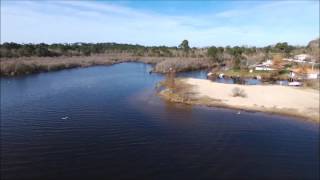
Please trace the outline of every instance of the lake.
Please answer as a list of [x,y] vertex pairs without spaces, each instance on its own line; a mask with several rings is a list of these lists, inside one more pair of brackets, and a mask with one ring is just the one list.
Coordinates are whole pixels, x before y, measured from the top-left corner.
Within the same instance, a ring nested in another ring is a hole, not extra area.
[[[169,103],[157,97],[155,87],[156,83],[163,79],[162,75],[148,73],[152,66],[138,63],[124,63],[111,66],[100,66],[87,68],[66,70],[11,78],[1,78],[1,179],[319,179],[319,125],[299,119],[262,113],[246,112],[236,113],[239,111],[217,108],[210,108]],[[189,77],[204,77],[202,72],[179,74]]]

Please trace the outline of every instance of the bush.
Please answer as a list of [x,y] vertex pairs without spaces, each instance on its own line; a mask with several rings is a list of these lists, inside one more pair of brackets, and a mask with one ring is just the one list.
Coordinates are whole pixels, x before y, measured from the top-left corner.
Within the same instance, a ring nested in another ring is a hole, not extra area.
[[21,62],[23,63],[17,63],[15,66],[15,74],[21,75],[22,74],[27,74],[34,73],[36,70],[36,66],[34,64],[28,63],[30,64],[25,63]]
[[237,87],[236,87],[232,89],[232,96],[235,97],[247,97],[247,96],[244,90]]
[[289,74],[291,72],[288,70],[285,69],[281,70],[278,72],[280,75],[285,74]]

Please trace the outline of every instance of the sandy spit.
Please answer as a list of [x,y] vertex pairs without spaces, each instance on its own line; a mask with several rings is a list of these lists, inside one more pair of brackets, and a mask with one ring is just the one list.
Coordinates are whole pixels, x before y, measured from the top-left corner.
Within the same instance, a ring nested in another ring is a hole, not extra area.
[[[209,80],[190,78],[180,80],[181,82],[191,86],[191,90],[194,94],[192,98],[195,99],[202,99],[206,98],[215,102],[211,103],[205,100],[205,105],[214,105],[234,108],[239,109],[262,111],[303,117],[314,121],[319,122],[319,90],[297,87],[289,87],[277,85],[242,85],[230,84],[216,83]],[[246,97],[233,97],[232,90],[237,87],[244,90]],[[194,101],[198,104],[201,104],[201,101]]]

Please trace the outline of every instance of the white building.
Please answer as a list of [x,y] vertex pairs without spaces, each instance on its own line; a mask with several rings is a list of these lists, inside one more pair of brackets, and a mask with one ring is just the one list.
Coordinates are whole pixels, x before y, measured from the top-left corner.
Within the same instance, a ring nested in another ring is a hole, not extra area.
[[306,61],[311,59],[311,56],[307,54],[301,54],[294,56],[294,57],[293,61],[296,62],[306,62]]
[[271,71],[275,69],[271,68],[269,67],[271,66],[260,64],[258,65],[256,65],[255,68],[256,71]]
[[295,60],[291,58],[290,58],[283,58],[284,61],[288,61],[291,62]]
[[283,58],[284,61],[286,61],[300,63],[312,63],[310,64],[315,63],[310,60],[312,60],[312,56],[311,56],[307,54],[300,54],[298,55],[297,55],[292,58]]
[[254,66],[256,71],[270,71],[275,69],[271,68],[272,64],[273,66],[273,61],[269,59],[265,61],[260,64],[258,64]]
[[267,60],[263,62],[262,61],[262,65],[269,66],[273,65],[273,61],[269,59]]

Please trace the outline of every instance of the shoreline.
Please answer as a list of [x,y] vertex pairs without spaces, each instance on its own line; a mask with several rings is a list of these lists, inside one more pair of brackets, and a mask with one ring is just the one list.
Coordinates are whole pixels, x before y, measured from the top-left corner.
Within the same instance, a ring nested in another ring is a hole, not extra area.
[[56,71],[66,69],[78,68],[94,66],[99,65],[110,65],[122,63],[127,62],[137,62],[154,65],[152,72],[159,73],[167,73],[172,66],[176,72],[181,72],[193,70],[197,70],[209,68],[214,65],[209,60],[205,58],[177,57],[167,57],[145,56],[135,56],[131,54],[95,54],[97,55],[85,56],[74,56],[68,57],[64,56],[60,57],[32,57],[10,58],[1,58],[0,63],[0,77],[12,77],[16,76],[34,74],[44,72]]
[[[168,101],[177,103],[181,103],[191,105],[196,105],[221,108],[225,108],[237,110],[260,112],[295,117],[314,122],[319,123],[319,91],[310,89],[298,89],[290,87],[281,87],[274,85],[260,85],[262,86],[255,85],[251,86],[245,85],[235,85],[216,83],[206,80],[190,78],[185,78],[183,79],[175,79],[175,83],[178,88],[170,88],[166,87],[158,93],[159,96]],[[230,95],[231,92],[234,87],[238,87],[242,88],[246,86],[245,91],[253,94],[248,94],[248,97],[234,97]],[[270,92],[273,96],[263,99],[263,97],[267,95],[262,93],[260,97],[253,91],[263,91],[263,89],[272,89],[274,92]],[[290,98],[297,98],[301,97],[305,98],[294,102],[296,104],[289,104],[293,102]],[[212,84],[213,85],[208,88],[208,84]],[[298,107],[303,103],[304,107]],[[209,90],[209,94],[205,91],[205,90]],[[311,96],[307,100],[306,96]],[[276,99],[280,96],[281,100]],[[260,104],[254,104],[260,101]]]

